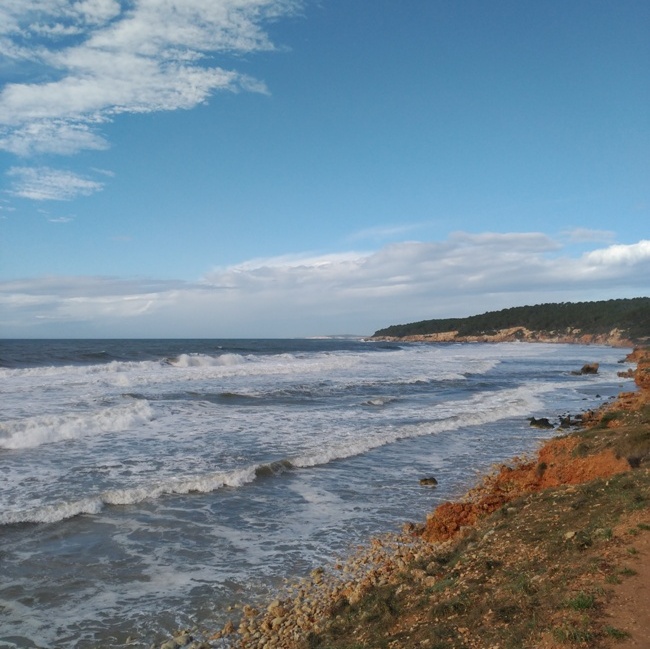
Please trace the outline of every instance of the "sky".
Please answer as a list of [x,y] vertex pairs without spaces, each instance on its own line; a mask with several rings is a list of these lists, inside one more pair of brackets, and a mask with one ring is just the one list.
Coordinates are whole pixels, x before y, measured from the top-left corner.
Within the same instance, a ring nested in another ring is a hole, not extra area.
[[199,0],[0,0],[0,338],[204,337],[224,338],[368,335],[381,327],[432,318],[462,317],[513,306],[648,296],[650,289],[650,4],[645,0]]

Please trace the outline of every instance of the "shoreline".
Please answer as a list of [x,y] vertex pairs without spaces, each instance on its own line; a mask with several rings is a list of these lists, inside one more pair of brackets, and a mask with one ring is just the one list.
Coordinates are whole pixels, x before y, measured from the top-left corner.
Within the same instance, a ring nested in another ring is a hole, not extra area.
[[[337,616],[363,607],[363,603],[384,590],[396,592],[434,590],[446,577],[436,573],[439,566],[435,558],[449,552],[483,529],[486,520],[502,511],[512,509],[510,503],[556,489],[566,489],[627,474],[640,458],[616,456],[616,451],[607,446],[612,440],[597,442],[589,454],[579,446],[584,443],[580,431],[591,431],[619,409],[632,413],[638,412],[650,398],[650,352],[636,349],[628,358],[638,364],[635,372],[636,392],[623,393],[613,402],[605,404],[584,421],[585,427],[562,436],[556,436],[544,442],[533,460],[516,459],[484,478],[481,484],[471,489],[460,501],[443,503],[430,514],[424,524],[406,524],[403,534],[389,535],[371,540],[369,546],[336,567],[339,572],[328,574],[318,568],[305,580],[290,588],[262,612],[244,606],[239,624],[229,624],[212,639],[232,635],[233,645],[241,647],[295,647],[320,646],[316,639],[336,623]],[[357,632],[361,638],[370,621],[362,621]],[[459,641],[468,646],[488,646],[462,641],[463,633],[459,630]],[[571,541],[579,535],[569,530],[567,541]],[[367,636],[361,646],[372,646]],[[615,432],[616,426],[605,429]]]
[[524,327],[513,327],[499,330],[491,334],[469,335],[458,335],[458,331],[451,331],[427,334],[400,336],[370,336],[366,341],[406,343],[414,342],[419,343],[482,343],[516,342],[597,345],[604,345],[616,348],[636,348],[639,343],[622,336],[620,331],[616,329],[604,334],[584,334],[578,330],[562,333],[547,333],[528,329]]
[[[331,568],[313,570],[309,577],[287,587],[263,611],[244,604],[220,631],[205,634],[203,640],[193,640],[189,632],[180,632],[160,649],[224,647],[302,649],[318,647],[396,647],[412,646],[481,649],[514,645],[486,644],[469,630],[477,621],[462,623],[470,608],[465,604],[445,610],[446,595],[471,597],[460,585],[468,583],[465,573],[456,568],[461,562],[470,563],[468,548],[483,559],[470,587],[480,594],[479,574],[491,579],[490,572],[520,553],[524,540],[518,544],[507,527],[526,511],[536,510],[539,521],[552,513],[545,501],[550,492],[557,501],[579,495],[578,500],[588,498],[582,491],[586,484],[620,487],[619,482],[629,476],[648,479],[649,448],[640,457],[636,448],[616,433],[625,418],[635,418],[650,403],[650,350],[637,348],[626,359],[636,363],[634,392],[621,393],[616,400],[584,415],[580,430],[559,431],[543,443],[533,458],[516,458],[496,469],[458,500],[438,505],[422,523],[405,523],[402,533],[382,535],[371,540],[353,555]],[[552,649],[565,645],[556,638],[565,624],[549,624],[537,633],[535,643],[517,645]],[[560,549],[582,551],[583,531],[562,527],[562,520],[548,524],[564,529],[559,538]],[[488,607],[483,615],[493,628],[516,627],[516,613],[507,613],[505,622]],[[610,520],[606,538],[590,537],[588,548],[606,541],[612,546],[604,549],[613,556],[613,542],[621,539]],[[546,591],[545,569],[539,568],[534,589]],[[650,529],[647,503],[644,517],[636,530]],[[595,645],[593,633],[587,647],[608,646],[605,636]],[[502,605],[503,610],[518,609],[519,603]],[[430,611],[441,607],[440,616],[431,619]],[[428,600],[423,612],[414,603]],[[348,638],[348,644],[335,644],[338,637]],[[486,558],[496,554],[499,547],[503,557],[498,559]],[[410,630],[409,641],[405,642],[405,623]],[[585,575],[578,575],[575,583],[582,583]],[[649,486],[645,483],[634,487],[642,490]],[[539,548],[534,544],[530,551],[535,553]],[[375,636],[380,628],[381,642]]]

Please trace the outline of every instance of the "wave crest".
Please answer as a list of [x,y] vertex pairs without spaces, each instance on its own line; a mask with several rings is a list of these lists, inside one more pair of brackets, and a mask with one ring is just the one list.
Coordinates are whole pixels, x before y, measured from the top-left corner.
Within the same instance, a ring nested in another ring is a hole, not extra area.
[[101,434],[109,432],[119,432],[148,422],[154,419],[154,412],[147,401],[141,400],[128,405],[107,408],[97,411],[85,413],[40,415],[24,419],[0,423],[0,448],[13,450],[36,447],[44,444],[79,438],[91,434]]
[[168,359],[167,364],[180,368],[197,367],[230,366],[245,363],[247,358],[239,354],[227,353],[217,356],[211,356],[203,354],[182,354],[177,357]]

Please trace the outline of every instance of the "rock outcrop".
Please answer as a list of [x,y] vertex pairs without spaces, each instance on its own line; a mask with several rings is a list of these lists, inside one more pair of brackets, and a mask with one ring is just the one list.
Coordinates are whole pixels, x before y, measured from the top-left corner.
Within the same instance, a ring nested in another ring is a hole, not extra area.
[[464,336],[455,331],[399,337],[383,336],[370,338],[375,341],[402,342],[430,342],[434,343],[445,342],[529,342],[552,343],[590,344],[598,344],[616,347],[634,347],[634,343],[623,336],[620,330],[614,329],[607,333],[599,334],[587,334],[578,329],[572,329],[562,332],[533,331],[522,327],[512,327],[499,330],[494,333]]
[[575,371],[572,373],[578,375],[591,374],[597,374],[599,369],[599,363],[588,363],[583,365],[579,371]]
[[[503,465],[497,473],[487,476],[482,484],[469,492],[463,501],[444,503],[436,508],[428,517],[422,535],[427,541],[442,541],[452,538],[464,527],[475,524],[478,519],[494,511],[523,494],[532,493],[551,487],[583,483],[598,478],[606,478],[639,466],[650,457],[650,442],[643,448],[637,444],[633,455],[626,454],[624,443],[617,448],[606,447],[585,457],[581,455],[581,440],[577,435],[551,439],[546,442],[532,461],[517,461],[512,465]],[[619,411],[639,411],[650,402],[650,350],[638,349],[628,355],[627,360],[637,363],[635,382],[639,389],[635,392],[621,393],[616,401],[596,411],[591,411],[581,417],[581,423],[592,428],[599,425],[609,429],[619,427],[621,419],[611,416]],[[531,425],[540,421],[533,418]]]

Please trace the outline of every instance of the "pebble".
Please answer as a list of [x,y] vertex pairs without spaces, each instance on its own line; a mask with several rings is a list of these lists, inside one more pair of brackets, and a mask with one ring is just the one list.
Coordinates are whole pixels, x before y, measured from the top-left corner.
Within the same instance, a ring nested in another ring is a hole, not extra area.
[[173,639],[178,647],[184,647],[188,645],[193,639],[191,635],[185,633],[174,637]]
[[[292,585],[286,583],[282,592],[284,597],[273,600],[262,613],[250,606],[242,606],[242,617],[239,623],[239,646],[243,649],[283,649],[304,643],[309,633],[322,631],[322,621],[330,617],[343,600],[352,605],[358,603],[372,587],[394,583],[405,568],[412,566],[414,561],[431,561],[431,547],[412,535],[386,535],[385,539],[374,539],[369,547],[360,547],[358,552],[347,560],[335,564],[336,572],[330,572],[321,567],[312,570],[309,576]],[[435,584],[435,579],[427,571],[415,568],[414,576],[420,581]]]

